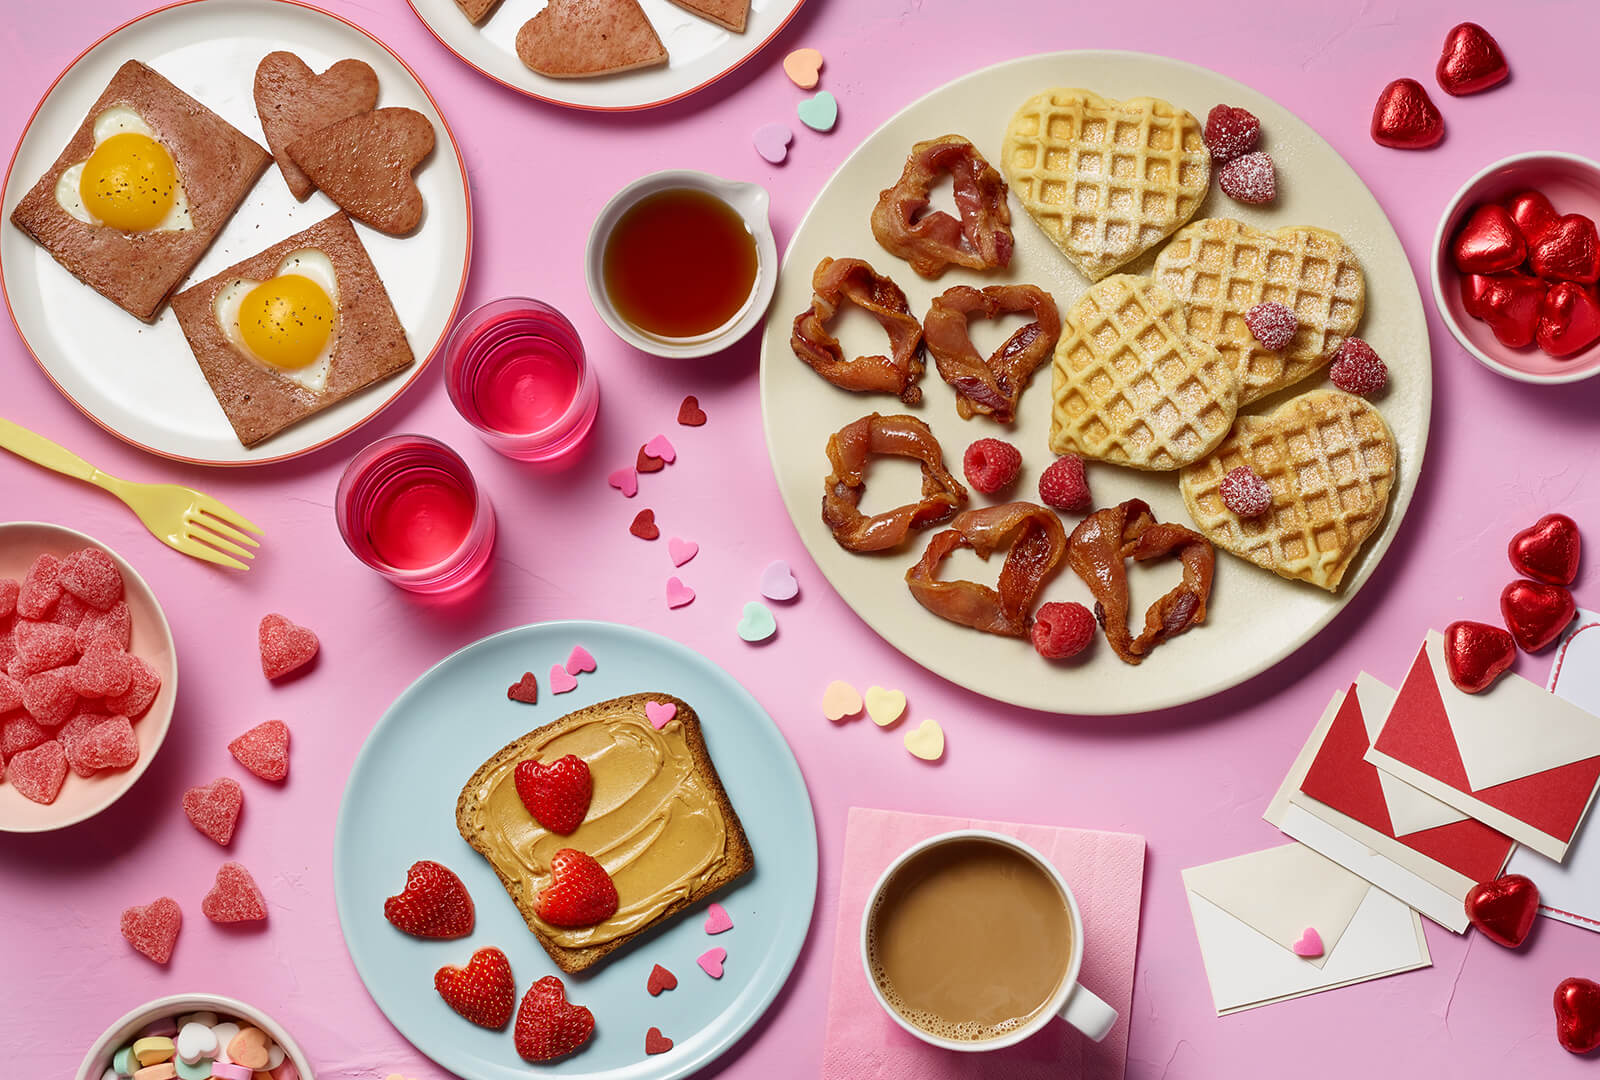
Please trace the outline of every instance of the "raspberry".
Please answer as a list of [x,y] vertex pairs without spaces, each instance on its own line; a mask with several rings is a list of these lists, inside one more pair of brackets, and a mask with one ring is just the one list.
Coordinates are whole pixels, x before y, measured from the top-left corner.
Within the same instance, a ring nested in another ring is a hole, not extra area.
[[1246,109],[1220,104],[1213,107],[1208,114],[1202,137],[1214,161],[1220,165],[1253,151],[1260,142],[1260,121]]
[[985,494],[991,494],[1001,490],[1014,481],[1021,467],[1022,459],[1020,452],[1011,444],[995,438],[982,438],[972,443],[964,453],[963,465],[966,478],[975,489]]
[[1067,455],[1058,459],[1045,470],[1039,479],[1039,495],[1044,503],[1055,508],[1072,511],[1087,510],[1093,503],[1087,484],[1083,459],[1075,455]]
[[1263,302],[1255,305],[1246,313],[1245,320],[1252,334],[1261,345],[1269,351],[1278,352],[1288,347],[1299,325],[1297,316],[1291,309],[1281,303]]
[[1254,518],[1266,513],[1272,505],[1272,493],[1267,483],[1247,466],[1237,466],[1225,475],[1220,486],[1222,500],[1227,509],[1241,518]]
[[1263,151],[1255,151],[1233,160],[1222,166],[1218,174],[1219,185],[1224,192],[1237,201],[1249,204],[1263,204],[1272,202],[1276,196],[1276,184],[1275,169],[1272,158]]
[[1095,635],[1096,623],[1089,609],[1079,603],[1050,602],[1041,606],[1035,616],[1031,634],[1033,644],[1038,653],[1046,659],[1064,659],[1077,655],[1089,645]]
[[1387,366],[1373,349],[1363,340],[1353,337],[1346,339],[1337,350],[1329,372],[1330,378],[1336,387],[1349,393],[1369,397],[1383,390],[1388,380]]

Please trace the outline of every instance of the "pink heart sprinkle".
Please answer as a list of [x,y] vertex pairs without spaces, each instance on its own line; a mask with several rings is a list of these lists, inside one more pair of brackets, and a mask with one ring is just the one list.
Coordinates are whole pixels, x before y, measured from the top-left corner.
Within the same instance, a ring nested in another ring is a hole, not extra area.
[[616,470],[609,475],[607,479],[610,486],[619,490],[626,497],[630,498],[636,495],[638,490],[638,477],[635,467],[628,466]]
[[718,947],[709,950],[697,958],[697,963],[706,974],[715,979],[720,979],[724,972],[724,964],[727,954],[725,949]]
[[717,935],[733,928],[733,921],[723,906],[718,903],[712,903],[708,909],[704,925],[704,932],[709,935]]
[[695,598],[695,591],[687,586],[677,577],[673,576],[668,579],[666,586],[666,602],[669,609],[679,608],[692,602]]
[[653,701],[647,701],[645,707],[646,717],[654,729],[659,731],[675,718],[677,711],[677,706],[673,703],[661,703]]
[[694,558],[700,549],[696,542],[675,537],[669,540],[668,551],[674,566],[682,566]]
[[572,691],[578,687],[577,679],[566,671],[560,664],[552,665],[549,679],[550,689],[553,694],[560,694]]
[[660,459],[669,464],[674,463],[676,456],[675,449],[668,439],[663,435],[658,434],[649,440],[644,447],[645,454]]
[[1324,944],[1316,928],[1308,927],[1293,945],[1293,952],[1298,956],[1308,958],[1315,958],[1324,954]]
[[580,673],[592,672],[596,671],[596,662],[592,655],[581,645],[575,645],[570,654],[565,666],[566,672],[570,675],[575,676]]
[[793,132],[783,123],[769,123],[755,130],[752,138],[755,149],[762,158],[772,164],[782,164],[786,159],[789,145],[793,138]]

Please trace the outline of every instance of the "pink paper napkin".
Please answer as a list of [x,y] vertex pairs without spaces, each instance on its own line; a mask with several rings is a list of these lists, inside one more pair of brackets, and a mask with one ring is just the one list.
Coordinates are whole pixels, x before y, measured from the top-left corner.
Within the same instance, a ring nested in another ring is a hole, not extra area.
[[[992,1078],[1008,1080],[1123,1080],[1126,1061],[1145,846],[1138,835],[850,808],[846,832],[822,1073],[823,1080],[944,1080],[948,1078]],[[1030,1039],[1006,1049],[984,1053],[946,1051],[921,1043],[885,1016],[872,993],[859,958],[860,923],[868,894],[885,867],[902,851],[926,837],[962,828],[986,829],[1015,837],[1035,848],[1064,873],[1081,908],[1087,945],[1080,981],[1119,1012],[1119,1020],[1105,1040],[1096,1045],[1063,1022],[1052,1022]]]

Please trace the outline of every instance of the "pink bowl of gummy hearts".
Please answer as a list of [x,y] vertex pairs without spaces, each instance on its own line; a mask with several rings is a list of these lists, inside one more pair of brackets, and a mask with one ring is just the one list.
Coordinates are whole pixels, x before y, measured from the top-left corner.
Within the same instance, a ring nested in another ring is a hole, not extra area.
[[173,1080],[249,1080],[257,1076],[276,1080],[315,1080],[303,1051],[277,1022],[260,1010],[232,998],[200,993],[162,997],[127,1013],[105,1030],[88,1052],[78,1070],[75,1080],[127,1080],[142,1069]]
[[171,722],[177,682],[175,649],[168,623],[150,587],[124,559],[91,537],[58,525],[34,522],[0,523],[0,761],[0,832],[39,832],[68,827],[95,815],[119,799],[141,776],[164,741]]

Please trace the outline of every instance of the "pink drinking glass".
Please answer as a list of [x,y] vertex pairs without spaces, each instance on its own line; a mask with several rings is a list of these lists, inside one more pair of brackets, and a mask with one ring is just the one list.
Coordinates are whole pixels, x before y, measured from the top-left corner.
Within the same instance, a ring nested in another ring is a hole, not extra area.
[[546,461],[562,456],[580,444],[593,425],[598,406],[598,379],[587,363],[582,343],[575,328],[557,309],[539,300],[508,296],[484,304],[462,317],[447,339],[445,371],[446,388],[456,409],[491,447],[510,458],[527,461]]
[[415,433],[381,438],[355,455],[339,481],[336,498],[336,514],[339,530],[349,549],[363,562],[403,589],[426,594],[448,593],[468,585],[482,572],[492,553],[496,529],[493,508],[460,456],[437,440]]

